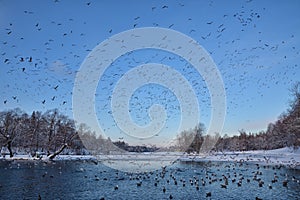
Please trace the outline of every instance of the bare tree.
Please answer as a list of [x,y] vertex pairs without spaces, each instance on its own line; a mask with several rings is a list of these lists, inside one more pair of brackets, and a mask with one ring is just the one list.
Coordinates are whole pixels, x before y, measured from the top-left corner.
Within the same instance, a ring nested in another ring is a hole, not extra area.
[[32,155],[37,156],[37,153],[41,147],[42,150],[44,146],[42,142],[43,141],[42,138],[44,137],[45,129],[45,121],[43,117],[41,112],[35,111],[33,111],[30,118],[29,118],[28,122],[27,137],[31,139],[30,144],[30,150]]
[[54,146],[54,152],[50,154],[50,149],[48,149],[48,155],[49,159],[53,159],[58,155],[65,150],[66,147],[71,146],[73,139],[77,134],[74,120],[69,119],[67,116],[60,114],[55,111],[52,113],[52,117],[50,114],[50,124],[53,124],[49,126],[50,130],[49,131],[49,135],[51,132],[51,140],[49,146],[50,148],[50,145]]
[[20,129],[19,128],[21,123],[20,122],[20,118],[19,113],[21,113],[21,110],[17,109],[9,111],[0,113],[0,135],[3,146],[6,146],[9,152],[11,158],[12,156],[13,158],[13,154],[12,147],[13,143],[20,133]]
[[191,151],[188,149],[190,145],[193,141],[195,136],[195,133],[191,130],[189,131],[182,131],[177,137],[177,146],[180,152],[181,151]]
[[58,126],[58,117],[59,113],[57,109],[52,109],[54,110],[48,110],[45,114],[44,112],[43,116],[46,121],[46,125],[45,130],[46,128],[45,139],[44,137],[46,143],[47,155],[49,156],[51,151],[56,151],[56,145],[54,141],[55,136],[57,132]]

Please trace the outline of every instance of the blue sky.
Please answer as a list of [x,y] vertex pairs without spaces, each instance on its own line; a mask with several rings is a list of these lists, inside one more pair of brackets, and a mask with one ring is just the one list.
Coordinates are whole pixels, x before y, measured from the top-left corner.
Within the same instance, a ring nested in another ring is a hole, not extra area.
[[[59,0],[58,2],[52,1],[0,1],[0,56],[1,60],[0,71],[1,83],[0,110],[19,107],[28,112],[35,110],[44,111],[55,108],[72,117],[72,92],[76,74],[85,58],[96,45],[118,33],[129,29],[155,26],[172,29],[183,33],[194,39],[210,53],[222,76],[226,92],[227,106],[225,123],[222,134],[237,134],[240,129],[255,132],[266,129],[268,123],[275,121],[279,115],[288,108],[289,90],[293,83],[300,80],[299,55],[300,16],[299,11],[300,5],[299,1],[180,1],[69,1]],[[153,49],[132,52],[117,59],[105,73],[107,76],[101,77],[96,93],[96,111],[99,122],[114,140],[124,136],[115,126],[110,110],[109,97],[119,78],[135,66],[149,62],[166,64],[173,67],[192,83],[198,98],[200,110],[200,120],[208,127],[211,115],[210,110],[211,106],[209,92],[202,77],[186,62],[173,54]],[[168,117],[166,122],[167,132],[171,135],[180,119],[179,104],[173,93],[161,86],[151,84],[142,87],[134,93],[130,102],[131,117],[140,125],[145,125],[150,121],[146,111],[154,103],[164,105]],[[159,140],[167,140],[172,136],[168,135]],[[31,56],[33,62],[29,62]]]

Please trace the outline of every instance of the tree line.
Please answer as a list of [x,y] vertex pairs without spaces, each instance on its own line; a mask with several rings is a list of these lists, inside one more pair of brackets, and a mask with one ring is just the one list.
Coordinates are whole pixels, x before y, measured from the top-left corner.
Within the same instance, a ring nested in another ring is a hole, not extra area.
[[101,135],[95,133],[91,128],[84,124],[80,124],[76,127],[75,121],[67,116],[60,113],[58,109],[49,110],[44,113],[37,111],[33,111],[31,115],[30,115],[18,108],[0,112],[0,149],[2,154],[4,155],[8,152],[9,156],[12,157],[17,153],[24,154],[29,154],[34,157],[40,157],[44,155],[51,159],[60,154],[74,154],[78,155],[93,154],[107,154],[126,151],[133,152],[148,152],[158,150],[155,146],[151,147],[141,146],[131,146],[124,142],[119,141],[113,142],[109,137],[105,138]]
[[[39,154],[46,154],[51,160],[60,153],[67,154],[96,154],[101,153],[108,154],[112,152],[128,151],[135,152],[150,152],[160,150],[154,145],[150,147],[140,146],[131,146],[123,141],[112,142],[110,138],[105,138],[102,136],[97,136],[97,134],[84,124],[80,124],[77,128],[74,120],[63,114],[56,109],[49,110],[43,113],[38,111],[33,111],[30,115],[18,108],[15,109],[0,112],[0,142],[1,152],[8,152],[10,157],[13,157],[15,152],[21,152],[35,156],[39,156]],[[285,147],[300,147],[300,81],[291,88],[292,96],[290,105],[286,112],[280,115],[277,121],[269,124],[266,131],[261,131],[258,133],[247,133],[243,130],[239,130],[239,135],[229,137],[225,134],[222,138],[217,132],[215,136],[206,135],[204,125],[200,123],[192,129],[181,132],[177,136],[175,145],[163,150],[175,151],[199,152],[201,148],[205,149],[205,144],[209,144],[210,141],[214,142],[214,151],[230,151],[267,150]]]
[[204,143],[204,140],[206,140],[218,138],[218,140],[215,145],[213,149],[215,151],[237,151],[260,150],[268,150],[280,148],[285,147],[295,147],[295,148],[300,146],[300,81],[291,88],[291,94],[292,98],[288,109],[278,117],[278,120],[274,123],[269,124],[266,131],[261,131],[257,133],[248,133],[243,130],[239,130],[239,135],[232,136],[230,137],[225,135],[221,138],[217,132],[215,136],[205,135],[205,128],[203,124],[199,123],[195,128],[188,131],[184,131],[179,134],[177,138],[177,145],[178,149],[182,151],[193,152],[198,152]]
[[57,109],[49,110],[44,113],[37,111],[33,111],[31,115],[30,115],[18,108],[0,112],[0,143],[2,151],[8,151],[10,157],[13,157],[15,152],[23,152],[36,156],[38,152],[46,154],[50,159],[62,152],[68,147],[75,151],[81,149],[83,146],[76,129],[74,120],[70,119],[65,115],[61,114]]

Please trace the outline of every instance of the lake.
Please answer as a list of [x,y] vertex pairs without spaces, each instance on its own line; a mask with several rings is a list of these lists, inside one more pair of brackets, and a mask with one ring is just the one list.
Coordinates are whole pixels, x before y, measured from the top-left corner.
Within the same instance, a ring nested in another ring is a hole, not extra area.
[[[39,195],[43,199],[157,199],[256,199],[257,197],[261,199],[300,199],[300,170],[292,169],[281,166],[267,166],[251,163],[223,162],[177,162],[173,165],[162,169],[151,172],[138,174],[119,171],[108,167],[100,163],[96,164],[90,161],[57,161],[53,162],[33,161],[6,161],[2,160],[0,163],[0,199],[38,199]],[[283,180],[287,180],[287,187],[283,186]]]

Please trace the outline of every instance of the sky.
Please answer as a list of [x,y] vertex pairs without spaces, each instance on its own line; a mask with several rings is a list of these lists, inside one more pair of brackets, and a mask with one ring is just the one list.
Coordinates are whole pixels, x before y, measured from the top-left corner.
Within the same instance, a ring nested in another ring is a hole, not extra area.
[[[82,69],[84,61],[96,46],[125,31],[147,27],[157,27],[169,29],[182,33],[196,41],[208,54],[214,62],[220,74],[224,86],[226,101],[226,114],[221,135],[235,135],[242,129],[248,132],[258,132],[266,129],[269,123],[276,121],[280,114],[287,110],[291,98],[289,90],[293,84],[300,80],[299,55],[300,16],[299,11],[300,1],[257,1],[253,0],[235,1],[142,1],[138,0],[118,1],[70,1],[66,0],[50,1],[6,1],[0,0],[0,78],[1,82],[0,111],[18,107],[29,113],[35,110],[44,111],[56,108],[73,119],[74,113],[74,102],[73,95],[76,78]],[[91,105],[95,110],[98,122],[105,134],[114,140],[123,139],[132,143],[157,144],[167,144],[178,132],[181,118],[180,101],[172,90],[165,86],[153,83],[146,84],[138,88],[131,94],[127,109],[132,120],[139,126],[146,126],[152,121],[147,112],[152,105],[159,104],[165,109],[166,117],[162,133],[152,135],[145,140],[133,138],[117,127],[112,110],[112,95],[119,81],[136,67],[149,63],[157,63],[169,66],[181,74],[190,84],[197,98],[199,111],[199,120],[206,128],[210,127],[212,112],[212,97],[206,81],[189,62],[178,55],[163,50],[147,48],[129,52],[115,59],[98,80],[81,80],[94,82],[97,86],[94,93],[95,105]],[[182,85],[177,81],[169,82],[175,89]],[[160,118],[160,113],[155,117]]]

